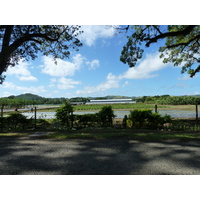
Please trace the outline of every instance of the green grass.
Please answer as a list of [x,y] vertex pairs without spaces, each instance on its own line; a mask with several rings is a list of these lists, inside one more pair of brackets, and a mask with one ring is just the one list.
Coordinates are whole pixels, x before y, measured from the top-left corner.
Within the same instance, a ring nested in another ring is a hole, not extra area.
[[111,130],[107,130],[104,129],[100,130],[85,130],[77,132],[59,132],[55,132],[49,135],[43,136],[42,137],[42,138],[51,139],[61,140],[66,139],[110,139],[125,138],[134,140],[145,141],[156,141],[175,140],[200,140],[200,134],[195,132],[168,132],[156,131],[144,130],[138,131],[140,130],[135,130],[135,131],[130,129],[124,130],[115,130],[117,129]]
[[16,137],[22,136],[26,136],[30,134],[28,133],[17,133],[11,132],[13,133],[0,133],[0,138],[3,137],[15,137],[18,136]]
[[[155,107],[155,105],[149,104],[128,104],[124,103],[126,104],[108,104],[112,106],[112,109],[117,110],[125,110],[142,109],[154,109]],[[99,110],[104,106],[106,105],[104,104],[97,104],[89,105],[85,104],[87,105],[78,105],[74,107],[75,112],[76,111],[85,110]],[[162,107],[167,107],[165,106],[159,106]]]
[[[156,141],[177,140],[183,140],[187,141],[191,140],[200,141],[200,133],[196,131],[167,131],[147,130],[143,130],[123,129],[101,128],[103,129],[85,129],[73,131],[56,131],[49,135],[41,136],[38,138],[43,139],[65,140],[70,139],[123,139],[121,138],[128,139],[142,141]],[[27,136],[31,133],[33,133],[32,130],[31,132],[19,133],[0,133],[0,138],[3,137],[14,137]]]

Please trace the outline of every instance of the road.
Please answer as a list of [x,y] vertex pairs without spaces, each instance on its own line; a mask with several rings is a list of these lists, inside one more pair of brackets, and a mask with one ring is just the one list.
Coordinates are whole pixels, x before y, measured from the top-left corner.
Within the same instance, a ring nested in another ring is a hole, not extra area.
[[3,175],[71,175],[188,175],[200,175],[200,152],[199,150],[200,142],[180,142],[176,141],[158,142],[141,142],[127,139],[99,140],[71,140],[59,141],[39,139],[33,137],[31,138],[22,137],[13,139],[0,138],[0,174]]

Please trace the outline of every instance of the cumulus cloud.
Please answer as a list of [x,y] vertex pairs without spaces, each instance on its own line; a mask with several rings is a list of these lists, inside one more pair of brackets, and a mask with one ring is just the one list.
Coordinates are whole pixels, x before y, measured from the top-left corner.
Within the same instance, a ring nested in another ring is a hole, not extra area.
[[4,82],[4,84],[0,87],[7,89],[14,90],[14,91],[18,90],[16,91],[21,91],[23,93],[30,93],[28,92],[32,93],[35,93],[46,92],[45,88],[44,86],[40,86],[36,87],[35,86],[27,87],[18,86],[11,82]]
[[116,30],[112,27],[110,27],[102,25],[84,25],[86,26],[82,26],[81,29],[83,32],[79,37],[79,39],[85,43],[86,45],[91,46],[94,44],[95,40],[97,40],[99,38],[107,38],[112,37],[115,33]]
[[30,66],[30,64],[29,63],[22,60],[21,60],[18,65],[17,65],[14,67],[9,67],[6,73],[8,75],[15,75],[19,80],[24,81],[37,81],[37,78],[31,75],[30,71],[28,70],[28,66]]
[[29,75],[31,76],[23,76],[19,77],[19,80],[24,81],[37,81],[37,78],[33,76]]
[[89,67],[88,69],[90,70],[94,70],[99,67],[99,60],[95,59],[91,61],[87,61],[86,64],[90,66]]
[[80,69],[84,59],[85,59],[81,54],[77,54],[72,58],[72,62],[66,61],[59,59],[57,59],[57,64],[53,61],[52,57],[43,56],[43,65],[40,67],[44,68],[42,70],[43,73],[48,74],[52,76],[60,77],[69,76],[73,76],[77,70],[78,71]]
[[61,89],[70,89],[75,88],[75,85],[77,85],[81,84],[81,82],[72,80],[72,79],[61,78],[61,80],[59,80],[58,88]]
[[114,75],[111,73],[107,74],[106,81],[95,86],[91,87],[86,87],[82,90],[78,90],[77,93],[79,95],[84,95],[93,94],[105,91],[110,89],[119,88],[120,86],[120,81],[124,80],[125,82],[121,86],[121,87],[125,87],[130,83],[126,80],[129,79],[144,79],[153,78],[159,75],[155,72],[157,72],[167,67],[168,65],[169,64],[164,64],[160,58],[158,53],[154,54],[148,54],[136,67],[132,68],[128,68],[128,70],[123,73],[118,75]]
[[[184,74],[183,76],[178,78],[178,80],[184,80],[182,81],[189,80],[191,79],[191,78],[189,74]],[[199,75],[194,75],[196,76],[192,78],[192,79],[199,78]]]
[[79,95],[93,94],[98,92],[102,92],[107,90],[109,89],[118,88],[119,86],[119,78],[114,75],[111,73],[109,73],[106,78],[106,81],[96,86],[92,87],[84,87],[84,89],[82,90],[78,90],[76,93]]
[[167,67],[168,65],[169,64],[165,64],[161,61],[163,60],[159,58],[159,53],[155,53],[157,54],[148,54],[145,59],[140,62],[136,67],[130,68],[124,73],[125,74],[120,75],[120,79],[143,79],[152,78],[157,76],[159,75],[154,72],[156,72]]

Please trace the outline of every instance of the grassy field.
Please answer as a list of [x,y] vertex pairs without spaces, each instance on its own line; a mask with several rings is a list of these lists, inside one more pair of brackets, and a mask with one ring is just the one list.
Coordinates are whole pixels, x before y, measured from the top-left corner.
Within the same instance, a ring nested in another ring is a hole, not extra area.
[[[101,110],[102,107],[106,105],[111,105],[114,111],[115,110],[126,110],[143,109],[148,109],[155,110],[155,104],[148,104],[138,103],[132,104],[126,103],[124,104],[93,104],[89,105],[89,104],[82,105],[78,105],[74,106],[74,111],[97,111]],[[158,109],[163,110],[190,110],[195,111],[195,105],[157,105]],[[40,112],[45,112],[52,111],[50,112],[56,111],[57,108],[51,107],[49,108],[41,109],[40,107]],[[200,105],[199,107],[199,113],[200,111]]]
[[[107,105],[111,105],[113,110],[122,110],[126,111],[138,109],[148,109],[155,110],[155,104],[133,103],[135,104],[125,103],[123,104],[92,104],[78,105],[74,106],[74,111],[97,111],[101,110],[103,106]],[[195,111],[195,105],[157,105],[158,109],[163,110],[184,110]],[[40,107],[40,108],[36,109],[40,112],[54,112],[58,109],[55,107],[48,107],[48,104],[44,109]],[[4,115],[9,114],[9,112],[5,112],[4,110]],[[198,109],[200,113],[200,105]],[[26,111],[29,112],[29,110]],[[12,112],[11,110],[10,112]],[[25,112],[24,110],[23,112]],[[20,113],[20,110],[19,111]]]

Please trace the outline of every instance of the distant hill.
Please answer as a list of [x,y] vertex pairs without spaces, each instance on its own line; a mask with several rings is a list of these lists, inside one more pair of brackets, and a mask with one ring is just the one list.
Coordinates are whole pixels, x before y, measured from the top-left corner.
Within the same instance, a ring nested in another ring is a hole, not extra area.
[[[44,101],[46,98],[46,100],[49,99],[47,100],[51,99],[53,100],[53,99],[57,100],[58,99],[67,99],[62,97],[60,98],[48,98],[42,97],[38,95],[29,93],[24,93],[26,94],[21,94],[16,96],[12,95],[13,96],[5,97],[6,98],[11,99],[15,99],[30,100],[40,100]],[[132,98],[134,97],[123,96],[111,95],[107,95],[109,96],[99,97],[87,97],[87,99],[92,100],[110,99],[127,99]],[[76,97],[75,99],[80,98],[82,97]],[[73,99],[75,98],[71,98]]]
[[25,93],[25,94],[18,95],[16,96],[12,96],[13,99],[17,99],[30,100],[40,100],[44,98],[42,97],[41,96],[29,93]]

